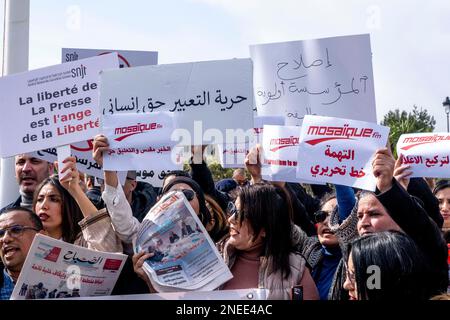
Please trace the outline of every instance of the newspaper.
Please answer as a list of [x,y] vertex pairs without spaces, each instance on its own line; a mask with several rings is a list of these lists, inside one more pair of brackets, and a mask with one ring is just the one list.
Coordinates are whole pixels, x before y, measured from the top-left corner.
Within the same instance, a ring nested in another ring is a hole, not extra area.
[[146,260],[144,264],[144,270],[148,275],[153,286],[158,292],[171,292],[197,290],[210,291],[215,289],[230,279],[232,275],[205,229],[182,192],[175,191],[167,194],[152,208],[144,219],[138,232],[134,245],[135,253],[145,251],[154,253],[153,257]]
[[81,247],[48,237],[37,233],[30,249],[10,300],[40,299],[103,296],[111,294],[125,262],[127,256],[123,254],[96,251]]

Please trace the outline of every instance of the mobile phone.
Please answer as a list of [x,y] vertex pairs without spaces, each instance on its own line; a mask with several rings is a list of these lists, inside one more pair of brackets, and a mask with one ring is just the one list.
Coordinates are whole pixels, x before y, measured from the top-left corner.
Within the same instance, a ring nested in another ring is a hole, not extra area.
[[299,285],[298,286],[294,286],[292,289],[292,300],[303,300],[303,286]]

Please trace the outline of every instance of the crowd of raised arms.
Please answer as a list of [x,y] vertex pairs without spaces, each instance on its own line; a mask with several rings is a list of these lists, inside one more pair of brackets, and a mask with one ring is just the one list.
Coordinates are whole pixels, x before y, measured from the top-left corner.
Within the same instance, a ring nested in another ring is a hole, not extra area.
[[[236,169],[231,178],[215,181],[205,161],[190,161],[190,171],[171,171],[164,179],[162,188],[156,188],[148,183],[136,181],[136,172],[129,170],[123,186],[115,171],[105,171],[99,187],[94,178],[78,172],[74,156],[64,159],[60,178],[55,173],[54,165],[27,154],[15,156],[15,173],[20,192],[16,201],[1,209],[0,220],[0,252],[1,258],[0,299],[9,299],[19,276],[35,235],[41,233],[53,238],[98,251],[125,253],[128,257],[113,291],[113,295],[152,293],[156,291],[143,268],[144,262],[155,254],[151,252],[133,252],[132,243],[143,219],[163,194],[176,190],[182,192],[217,247],[234,277],[216,290],[263,288],[267,290],[269,299],[292,299],[293,288],[302,287],[304,300],[385,300],[403,299],[412,300],[449,299],[450,181],[419,178],[410,178],[410,167],[396,160],[389,149],[376,150],[371,166],[376,180],[376,192],[369,192],[339,185],[306,185],[297,183],[264,181],[261,176],[260,149],[255,146],[245,158],[245,169]],[[110,148],[106,136],[99,135],[94,138],[93,157],[100,166],[103,162],[103,154]],[[173,234],[170,241],[177,241],[180,235]],[[184,232],[194,232],[185,225]]]

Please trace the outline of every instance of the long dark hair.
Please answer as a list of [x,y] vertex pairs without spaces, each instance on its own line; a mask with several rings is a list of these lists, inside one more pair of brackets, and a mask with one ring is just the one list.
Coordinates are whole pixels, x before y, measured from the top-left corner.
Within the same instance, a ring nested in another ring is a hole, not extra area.
[[254,232],[253,241],[257,237],[262,229],[266,230],[263,240],[263,253],[265,257],[269,257],[273,260],[272,269],[273,274],[279,270],[286,279],[290,274],[289,255],[293,250],[291,237],[292,233],[292,224],[291,220],[292,214],[292,205],[288,194],[282,189],[269,184],[256,184],[242,187],[238,192],[238,198],[240,199],[241,209],[237,214],[236,220],[242,223],[244,219],[248,220]]
[[[355,282],[359,300],[397,300],[401,299],[416,300],[422,300],[429,299],[431,295],[431,291],[427,285],[427,280],[428,269],[425,258],[412,239],[405,234],[397,231],[385,231],[366,235],[354,241],[351,245],[351,254],[354,266],[355,274]],[[372,276],[369,267],[377,266],[379,268],[380,284],[379,288],[368,288],[368,280]]]
[[63,186],[60,183],[56,174],[44,180],[35,190],[32,209],[35,211],[38,196],[40,191],[45,185],[49,184],[55,187],[58,191],[61,197],[62,204],[61,204],[62,226],[61,224],[62,232],[62,237],[63,241],[70,243],[74,243],[78,235],[82,231],[78,223],[83,219],[83,215],[78,205],[75,200]]

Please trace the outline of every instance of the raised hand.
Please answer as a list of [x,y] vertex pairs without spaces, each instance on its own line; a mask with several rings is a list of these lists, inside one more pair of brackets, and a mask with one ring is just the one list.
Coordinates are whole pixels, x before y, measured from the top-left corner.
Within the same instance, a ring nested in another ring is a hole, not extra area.
[[103,135],[98,135],[94,137],[93,144],[93,157],[96,162],[100,165],[103,166],[103,152],[105,152],[109,150],[109,143],[107,138]]
[[373,173],[377,181],[377,187],[380,192],[384,192],[389,190],[392,186],[392,180],[394,171],[395,161],[391,152],[388,148],[383,148],[376,151],[372,164]]

